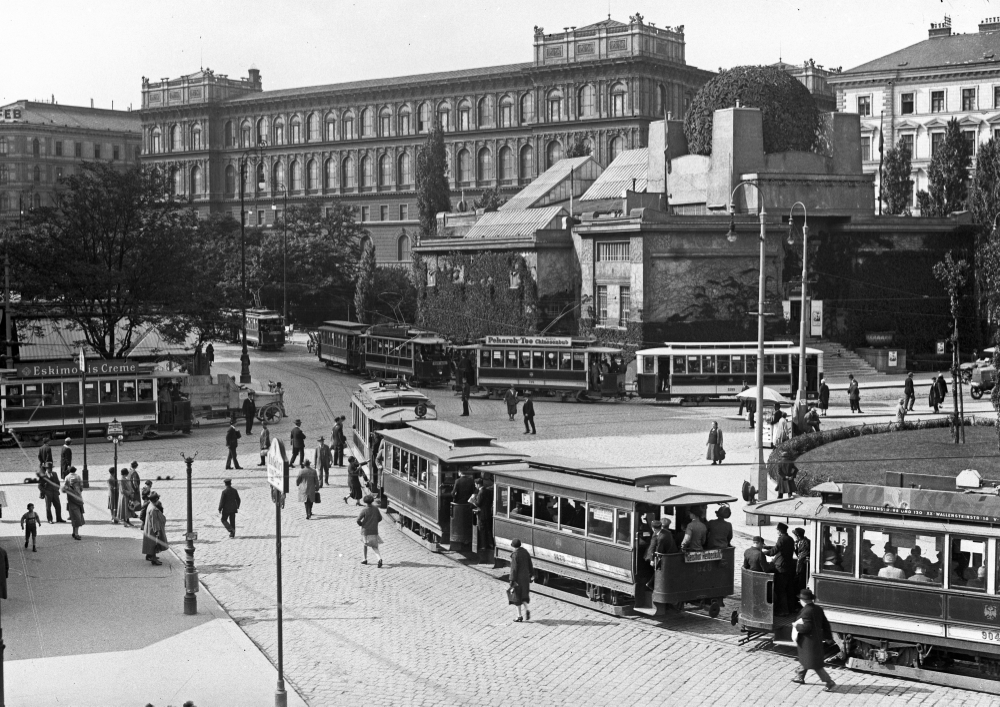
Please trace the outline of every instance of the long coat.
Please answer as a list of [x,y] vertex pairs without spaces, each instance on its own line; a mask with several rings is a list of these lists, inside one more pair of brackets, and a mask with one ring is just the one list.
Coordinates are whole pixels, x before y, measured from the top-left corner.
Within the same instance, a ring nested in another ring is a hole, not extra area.
[[830,390],[828,385],[824,382],[820,387],[819,394],[819,407],[825,410],[829,408]]
[[311,467],[304,467],[300,471],[295,482],[298,488],[298,498],[299,502],[308,503],[314,502],[315,496],[318,486],[318,475],[315,469]]
[[119,496],[119,492],[118,481],[116,477],[109,475],[107,483],[108,483],[108,508],[116,519],[117,515]]
[[507,390],[504,395],[504,399],[506,403],[508,415],[514,416],[517,411],[517,404],[518,400],[516,394],[512,388]]
[[167,538],[165,530],[165,516],[159,504],[150,503],[146,512],[146,518],[143,528],[144,533],[142,547],[142,554],[147,555],[154,555],[159,552],[167,549]]
[[259,438],[259,447],[261,451],[265,451],[269,449],[271,445],[270,431],[266,427],[262,429]]
[[219,512],[223,514],[235,513],[239,510],[241,503],[241,499],[237,490],[230,486],[228,486],[222,490],[219,506]]
[[119,496],[118,512],[117,516],[119,520],[128,520],[136,516],[130,505],[134,492],[130,481],[127,476],[119,479]]
[[722,453],[724,448],[723,437],[723,432],[721,428],[715,428],[709,431],[706,454],[706,459],[714,462],[723,460]]
[[84,517],[84,506],[82,496],[82,480],[75,472],[68,475],[64,481],[64,485],[63,489],[67,496],[67,510],[69,514],[71,522],[74,528],[85,524]]
[[806,604],[800,612],[798,619],[802,621],[802,627],[799,629],[797,639],[798,659],[803,668],[815,670],[822,668],[825,652],[823,643],[824,639],[832,640],[832,634],[830,625],[822,608],[814,604]]
[[522,547],[514,549],[511,555],[510,562],[510,576],[511,584],[516,586],[518,594],[518,601],[516,605],[530,601],[530,579],[532,575],[533,567],[530,554]]
[[936,382],[931,384],[928,393],[928,406],[933,407],[937,405],[942,402],[938,397],[938,390]]
[[72,464],[72,451],[71,447],[63,445],[61,452],[61,461],[60,466],[62,479],[67,475]]
[[48,443],[49,442],[44,442],[40,448],[38,454],[38,456],[40,467],[44,469],[46,462],[53,462],[52,450]]
[[944,377],[939,375],[937,379],[935,384],[937,388],[937,396],[939,403],[944,402],[946,399],[948,391],[948,387],[944,378]]

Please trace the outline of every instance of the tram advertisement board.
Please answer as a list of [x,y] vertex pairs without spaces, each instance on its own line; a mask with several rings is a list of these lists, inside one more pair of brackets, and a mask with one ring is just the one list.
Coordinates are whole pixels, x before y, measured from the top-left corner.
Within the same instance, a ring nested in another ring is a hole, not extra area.
[[955,520],[983,523],[1000,523],[1000,496],[983,493],[960,493],[930,489],[905,488],[852,484],[845,484],[843,490],[843,506],[844,510],[863,511],[923,518]]
[[[80,362],[76,360],[18,365],[15,370],[18,377],[23,378],[62,377],[78,377],[81,373]],[[138,373],[138,365],[135,361],[115,360],[94,360],[86,362],[86,372],[87,376],[133,375]]]
[[528,336],[487,336],[485,342],[487,345],[496,346],[531,346],[554,347],[572,347],[572,337]]
[[715,549],[713,550],[697,551],[684,553],[684,562],[686,563],[705,562],[723,560],[722,549]]
[[272,439],[271,445],[268,450],[266,457],[266,463],[268,482],[270,485],[281,493],[287,494],[289,491],[289,468],[284,445],[282,441],[278,439]]

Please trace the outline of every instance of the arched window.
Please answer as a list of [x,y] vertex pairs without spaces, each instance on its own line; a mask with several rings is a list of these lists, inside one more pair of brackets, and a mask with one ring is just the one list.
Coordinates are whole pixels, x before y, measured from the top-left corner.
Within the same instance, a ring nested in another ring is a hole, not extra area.
[[36,138],[32,140],[32,154],[36,157],[40,156],[40,141]]
[[361,115],[361,129],[360,136],[363,138],[372,136],[374,131],[373,113],[371,108],[363,108]]
[[392,116],[391,110],[387,107],[383,107],[380,112],[379,117],[379,134],[384,137],[390,136],[391,132]]
[[252,131],[251,123],[248,121],[244,121],[241,126],[241,147],[251,147]]
[[458,181],[461,183],[469,183],[471,180],[471,160],[469,151],[466,149],[462,149],[458,154]]
[[500,127],[504,128],[513,127],[513,114],[514,106],[513,99],[509,96],[505,96],[501,98],[499,106],[499,117]]
[[463,99],[459,104],[458,112],[458,129],[462,131],[467,131],[471,129],[471,103],[467,100]]
[[289,144],[300,144],[302,141],[302,126],[301,119],[297,114],[291,118],[289,125]]
[[356,175],[354,162],[352,157],[348,156],[344,158],[342,165],[342,179],[341,183],[343,188],[348,189],[352,189],[356,188]]
[[307,165],[307,183],[306,185],[308,190],[315,190],[319,188],[319,165],[316,159],[310,159]]
[[450,124],[450,106],[447,102],[443,102],[438,105],[437,112],[437,116],[438,124],[443,131],[447,132],[451,129]]
[[150,151],[153,153],[158,153],[162,151],[162,134],[159,127],[155,127],[152,131],[151,136],[151,140]]
[[354,119],[353,114],[348,113],[344,115],[342,122],[342,128],[341,135],[342,139],[346,140],[355,139]]
[[175,167],[170,170],[170,182],[171,194],[176,196],[183,194],[183,175],[180,169]]
[[596,93],[594,86],[589,83],[578,90],[577,101],[577,111],[578,117],[591,117],[595,115]]
[[493,180],[493,159],[492,152],[487,148],[482,148],[479,152],[477,158],[477,180],[480,182],[489,182]]
[[195,124],[191,130],[191,150],[200,150],[203,148],[202,141],[202,129],[200,124]]
[[364,155],[361,159],[360,166],[361,170],[361,188],[369,187],[373,186],[374,181],[372,160],[369,155]]
[[41,173],[39,165],[35,165],[33,169],[33,180],[36,184],[41,182]]
[[225,195],[230,197],[235,196],[236,190],[236,169],[231,165],[227,165],[225,172]]
[[336,138],[336,126],[337,120],[335,114],[331,112],[326,115],[325,122],[325,139],[328,141],[334,141]]
[[429,131],[431,127],[430,120],[431,122],[431,112],[429,104],[425,103],[421,103],[418,109],[418,116],[417,129],[419,133],[425,133]]
[[181,137],[180,128],[177,124],[170,126],[169,133],[169,149],[171,152],[181,150]]
[[272,170],[272,187],[276,192],[281,186],[287,190],[287,185],[285,179],[285,169],[283,163],[279,162],[274,163]]
[[[255,169],[255,181],[252,188],[258,192],[262,192],[266,189],[265,168],[263,162],[258,162]],[[283,185],[283,180],[284,174],[282,169],[281,176]]]
[[310,113],[307,118],[306,124],[307,128],[307,140],[310,142],[314,142],[320,140],[320,127],[319,116],[315,113]]
[[293,160],[290,164],[289,168],[290,182],[290,191],[297,192],[302,189],[302,167],[301,162],[297,160]]
[[403,106],[400,110],[398,116],[398,135],[406,135],[410,134],[411,128],[411,112],[409,106]]
[[611,99],[610,104],[612,116],[619,117],[626,115],[626,89],[623,84],[619,83],[613,86],[611,90]]
[[561,91],[554,89],[547,94],[546,101],[546,113],[548,122],[554,122],[562,120],[562,109],[563,97]]
[[410,240],[408,235],[404,233],[405,234],[400,235],[397,241],[397,260],[401,262],[405,262],[410,260]]
[[479,127],[485,127],[492,126],[494,122],[493,111],[493,96],[485,96],[479,100],[477,107],[477,123]]
[[265,118],[261,118],[257,120],[256,127],[256,140],[258,145],[266,144],[268,132],[268,126]]
[[618,136],[613,138],[609,141],[608,154],[608,160],[609,164],[621,154],[624,150],[624,142],[622,137]]
[[277,117],[273,123],[273,138],[272,145],[285,145],[285,125],[283,117]]
[[521,148],[520,155],[520,179],[525,180],[531,179],[534,175],[534,160],[533,149],[531,145],[525,145]]
[[546,152],[546,169],[550,168],[555,164],[562,159],[563,155],[562,144],[557,140],[553,140],[547,145]]
[[525,124],[534,120],[534,104],[533,95],[530,93],[525,93],[520,100],[520,123]]
[[413,179],[411,161],[409,154],[405,152],[398,157],[398,184],[402,186],[407,186],[412,185]]
[[235,128],[232,121],[227,121],[224,126],[224,147],[233,147],[235,139]]
[[324,185],[326,189],[332,189],[336,188],[337,174],[337,163],[335,159],[330,158],[325,161],[325,181]]
[[359,244],[362,255],[368,251],[372,246],[372,242],[371,238],[366,235],[361,237]]
[[379,187],[386,187],[390,185],[392,180],[391,169],[392,166],[391,159],[388,155],[383,154],[379,159]]
[[191,168],[191,196],[198,196],[203,193],[202,172],[201,168],[198,165]]
[[514,163],[514,157],[513,152],[509,146],[502,146],[499,152],[498,167],[498,179],[502,181],[512,180],[515,176]]

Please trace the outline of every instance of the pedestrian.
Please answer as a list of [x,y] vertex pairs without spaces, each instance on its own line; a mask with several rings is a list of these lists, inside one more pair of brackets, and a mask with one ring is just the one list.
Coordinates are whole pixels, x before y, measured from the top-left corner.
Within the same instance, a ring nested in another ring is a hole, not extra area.
[[805,529],[801,527],[796,527],[793,532],[795,538],[793,546],[796,563],[796,593],[798,594],[802,589],[806,588],[809,577],[809,562],[811,551],[811,541],[805,535]]
[[483,477],[477,477],[475,481],[476,494],[473,501],[475,509],[479,542],[478,547],[480,552],[487,551],[493,547],[493,486],[487,483]]
[[466,504],[471,503],[476,491],[476,480],[473,476],[473,472],[469,469],[464,469],[459,471],[459,476],[454,483],[452,491],[452,499],[455,504]]
[[158,493],[152,492],[149,497],[149,504],[143,529],[142,552],[147,560],[154,565],[161,565],[162,563],[157,557],[158,553],[167,549],[168,542],[165,530],[165,517]]
[[291,459],[289,463],[290,468],[294,466],[297,457],[301,468],[303,467],[305,460],[305,443],[306,437],[304,433],[301,429],[301,420],[296,419],[290,434],[291,439],[292,455]]
[[947,399],[948,388],[943,373],[939,373],[936,380],[937,392],[938,405],[944,405]]
[[774,597],[775,616],[785,616],[789,615],[795,602],[794,586],[796,567],[794,556],[794,543],[787,533],[788,529],[787,524],[780,522],[777,525],[778,535],[774,545],[765,549],[765,554],[774,557],[772,565],[775,574]]
[[380,536],[378,530],[382,517],[379,509],[373,506],[374,496],[368,493],[364,498],[365,507],[360,513],[356,521],[361,530],[361,534],[363,542],[363,560],[361,564],[368,565],[368,553],[369,547],[378,559],[377,568],[383,567],[383,559],[379,550],[383,541]]
[[27,550],[29,537],[32,545],[32,552],[36,552],[37,531],[41,521],[40,516],[35,512],[33,502],[27,505],[27,511],[22,517],[20,522],[22,530],[24,530],[25,536],[24,548]]
[[806,588],[800,591],[798,595],[804,605],[793,625],[797,632],[796,639],[798,658],[800,665],[792,682],[804,685],[806,673],[812,669],[826,685],[826,691],[833,691],[835,684],[824,668],[825,649],[823,641],[832,640],[832,631],[823,609],[814,603],[815,596],[810,589]]
[[84,515],[84,506],[82,496],[83,487],[81,478],[76,472],[76,467],[71,466],[67,475],[63,482],[63,490],[67,497],[67,508],[72,526],[72,537],[77,540],[81,540],[79,533],[79,528],[85,524]]
[[236,427],[234,418],[226,435],[226,445],[228,449],[228,454],[226,462],[226,471],[232,468],[239,469],[243,468],[239,464],[237,457],[237,453],[238,441],[242,436]]
[[896,422],[897,428],[901,429],[905,420],[907,409],[907,400],[905,397],[899,399],[896,411]]
[[747,402],[747,407],[749,414],[749,425],[750,429],[755,429],[756,403],[756,399],[748,399]]
[[296,484],[298,488],[298,500],[304,503],[306,512],[306,520],[311,519],[313,505],[316,500],[318,484],[318,477],[315,469],[311,467],[308,461],[304,461],[296,480]]
[[224,488],[221,494],[218,511],[221,515],[221,521],[223,525],[229,533],[230,538],[234,538],[236,531],[236,514],[238,511],[241,503],[241,499],[237,490],[232,487],[232,478],[227,478],[223,480]]
[[118,524],[119,486],[117,478],[117,471],[114,467],[110,467],[108,481],[108,508],[111,514],[113,524]]
[[210,341],[205,349],[205,353],[209,364],[213,364],[215,359],[214,358],[214,346]]
[[260,462],[258,466],[264,466],[266,462],[266,458],[271,444],[271,438],[269,429],[266,421],[262,421],[262,429],[259,436],[259,442]]
[[932,379],[928,394],[928,403],[929,407],[932,407],[935,413],[939,413],[939,405],[942,401],[938,398],[939,392],[936,379]]
[[63,480],[67,476],[72,465],[72,458],[71,439],[66,436],[61,452],[61,465],[60,476]]
[[522,407],[525,430],[524,434],[536,434],[536,430],[534,420],[535,414],[532,395],[530,391],[526,395],[526,399]]
[[514,388],[510,387],[504,394],[504,399],[506,404],[509,421],[514,421],[517,411],[517,403],[518,401],[516,392]]
[[350,456],[348,460],[348,469],[347,467],[348,479],[349,495],[344,497],[345,505],[348,501],[348,498],[355,500],[357,507],[361,505],[360,501],[363,495],[360,479],[362,463],[361,465],[354,456]]
[[470,416],[469,405],[469,399],[471,390],[468,381],[462,383],[461,396],[463,411],[461,416]]
[[904,382],[904,398],[908,411],[912,411],[915,403],[915,390],[914,386],[913,373],[909,372]]
[[784,459],[778,463],[778,475],[777,486],[778,500],[787,494],[790,498],[797,493],[796,479],[798,472],[797,466],[790,460]]
[[248,394],[242,405],[242,411],[245,418],[245,432],[247,436],[251,435],[254,421],[257,409],[255,403],[253,391],[248,391]]
[[134,504],[138,504],[140,500],[140,494],[142,487],[142,482],[138,470],[139,465],[137,461],[133,460],[130,465],[129,479],[131,486],[131,502]]
[[126,526],[132,527],[131,518],[136,517],[132,506],[133,492],[128,470],[124,468],[120,472],[118,501],[117,512],[118,518]]
[[711,461],[712,465],[721,464],[725,457],[725,453],[723,443],[723,431],[719,429],[717,421],[713,421],[711,430],[710,430],[707,443],[706,459]]
[[65,522],[62,518],[62,507],[60,499],[60,484],[59,479],[53,468],[53,462],[49,461],[45,463],[44,472],[40,475],[39,484],[40,496],[45,500],[46,514],[48,523],[53,523],[52,516],[53,506],[55,510],[56,522],[61,523]]
[[144,527],[148,509],[150,502],[149,498],[152,493],[152,480],[147,480],[144,485],[140,493],[140,499],[137,505],[139,509],[138,511],[139,525],[140,528]]
[[38,453],[39,467],[40,471],[44,472],[46,463],[51,463],[53,460],[52,451],[49,442],[49,437],[46,436],[43,441]]
[[346,438],[343,429],[344,416],[335,417],[335,424],[332,431],[331,442],[333,445],[333,465],[340,467],[344,467],[344,451],[346,444]]
[[[749,410],[746,399],[744,398],[739,398],[739,407],[738,416],[742,416],[744,411],[745,406]],[[749,386],[744,379],[742,383],[741,393],[749,389]]]
[[513,621],[520,622],[531,619],[529,606],[530,600],[530,584],[532,580],[533,568],[531,556],[521,545],[521,541],[516,538],[511,541],[512,551],[510,557],[510,586],[508,592],[508,601],[518,608],[518,617]]
[[824,377],[821,377],[819,391],[819,407],[822,411],[822,416],[827,416],[827,412],[829,407],[830,391],[828,384],[826,382]]
[[859,386],[856,380],[854,379],[853,374],[849,374],[848,395],[852,414],[855,412],[862,413],[860,406],[860,393]]
[[333,457],[331,449],[325,442],[325,438],[321,435],[317,440],[319,444],[314,453],[314,461],[313,466],[317,471],[320,488],[329,484],[329,473]]

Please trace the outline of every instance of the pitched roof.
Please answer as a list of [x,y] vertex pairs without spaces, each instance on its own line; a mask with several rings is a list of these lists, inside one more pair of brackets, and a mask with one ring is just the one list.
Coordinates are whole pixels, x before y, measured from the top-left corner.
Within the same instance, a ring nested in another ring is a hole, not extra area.
[[467,233],[463,239],[510,238],[532,238],[537,230],[554,227],[553,222],[559,217],[567,214],[561,206],[553,206],[544,208],[530,209],[503,210],[485,213]]
[[593,181],[601,172],[600,165],[589,156],[565,158],[557,162],[505,203],[499,210],[515,210],[532,208],[553,200],[564,201],[569,199],[568,185],[564,195],[559,188],[570,177],[571,169],[577,181],[574,185],[574,195],[577,196],[582,192],[585,181]]
[[610,17],[597,23],[596,23],[582,27],[575,28],[575,32],[611,27],[622,27],[627,26],[626,24],[616,20],[612,20]]
[[619,154],[582,196],[580,201],[609,199],[620,198],[626,189],[633,189],[633,179],[635,191],[641,192],[647,187],[648,157],[648,147],[630,150],[626,150]]
[[22,121],[31,124],[62,126],[88,130],[131,132],[138,134],[141,132],[141,120],[139,112],[97,109],[75,106],[27,101],[17,101],[1,108],[18,106],[22,111]]
[[907,70],[936,67],[965,66],[972,64],[996,64],[1000,59],[1000,31],[990,31],[930,38],[845,71],[841,75],[847,75],[871,72]]

